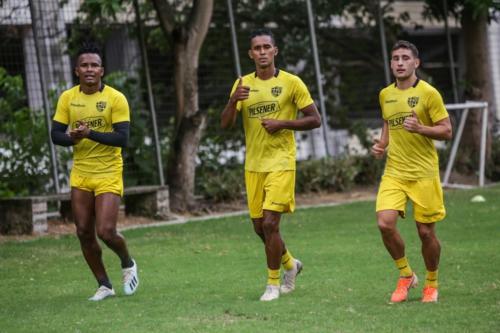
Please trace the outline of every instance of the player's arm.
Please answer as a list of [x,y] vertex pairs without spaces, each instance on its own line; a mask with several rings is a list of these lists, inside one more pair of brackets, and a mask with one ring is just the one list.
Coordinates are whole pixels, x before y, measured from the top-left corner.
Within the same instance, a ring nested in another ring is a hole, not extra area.
[[452,137],[452,128],[451,123],[449,117],[443,119],[438,121],[431,126],[428,126],[421,124],[415,112],[411,111],[413,112],[412,116],[406,118],[403,125],[406,130],[410,132],[419,134],[435,140],[450,140]]
[[79,142],[78,141],[70,137],[66,132],[68,125],[54,120],[52,122],[51,135],[51,139],[54,144],[67,147],[70,146],[74,145]]
[[221,128],[225,129],[233,126],[236,120],[237,112],[237,103],[248,98],[249,96],[250,86],[244,86],[241,76],[239,80],[236,88],[230,98],[221,115]]
[[282,129],[297,130],[299,131],[304,130],[308,130],[320,127],[321,125],[321,117],[314,103],[299,110],[299,112],[303,114],[301,118],[293,120],[264,119],[262,119],[262,125],[268,133],[272,134]]
[[87,138],[96,142],[110,146],[119,147],[123,148],[127,146],[129,136],[129,132],[130,122],[126,121],[122,121],[124,122],[119,122],[112,124],[113,130],[112,132],[100,132],[94,131],[89,128],[85,122],[80,122],[79,126],[75,130],[70,131],[70,136],[74,139],[78,139]]
[[371,153],[375,158],[379,159],[383,158],[387,145],[388,147],[389,141],[388,123],[385,119],[381,134],[379,139],[374,139],[374,144],[371,149]]

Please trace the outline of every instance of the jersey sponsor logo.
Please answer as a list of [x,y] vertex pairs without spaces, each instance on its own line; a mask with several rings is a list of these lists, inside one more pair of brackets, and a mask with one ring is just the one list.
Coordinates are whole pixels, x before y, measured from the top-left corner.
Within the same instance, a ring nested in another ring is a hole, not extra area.
[[392,130],[402,129],[403,127],[404,120],[408,117],[412,115],[412,113],[408,112],[403,112],[401,113],[397,113],[391,116],[388,120],[389,129]]
[[390,100],[386,100],[385,103],[385,104],[396,103],[397,101],[397,99],[388,99]]
[[271,92],[274,97],[278,97],[281,93],[282,91],[282,87],[278,86],[276,86],[271,88]]
[[[104,117],[100,116],[98,117],[93,117],[85,118],[78,121],[83,122],[85,122],[90,129],[96,129],[101,128],[106,126],[106,122]],[[73,124],[73,128],[76,128],[78,122],[74,122]]]
[[102,112],[105,110],[107,104],[106,101],[99,101],[96,103],[96,107],[97,111]]
[[409,97],[407,101],[408,105],[413,108],[414,107],[418,104],[419,98],[418,96],[411,96],[413,97]]
[[72,102],[71,101],[70,106],[77,107],[86,107],[86,105],[84,104],[76,103]]
[[277,112],[280,110],[279,103],[276,101],[264,101],[249,106],[248,109],[248,113],[250,118],[261,117],[265,115],[266,115]]

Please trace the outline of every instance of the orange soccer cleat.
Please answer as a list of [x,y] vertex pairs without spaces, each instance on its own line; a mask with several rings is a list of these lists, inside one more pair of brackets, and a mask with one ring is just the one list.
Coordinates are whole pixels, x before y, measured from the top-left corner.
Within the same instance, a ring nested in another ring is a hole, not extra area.
[[391,303],[397,303],[402,302],[407,300],[408,294],[409,289],[412,288],[416,287],[418,284],[418,279],[415,273],[410,277],[400,277],[398,281],[397,286],[391,297]]
[[438,289],[433,287],[427,286],[428,287],[424,287],[423,291],[422,302],[425,303],[434,303],[438,301]]

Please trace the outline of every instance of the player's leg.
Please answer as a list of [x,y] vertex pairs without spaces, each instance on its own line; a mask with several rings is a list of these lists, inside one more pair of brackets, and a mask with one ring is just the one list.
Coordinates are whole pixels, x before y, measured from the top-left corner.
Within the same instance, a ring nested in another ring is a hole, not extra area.
[[436,302],[438,299],[438,269],[440,257],[441,246],[436,234],[436,222],[443,220],[446,214],[441,186],[438,176],[434,179],[428,179],[419,181],[412,193],[412,199],[414,202],[414,215],[417,229],[422,245],[422,253],[427,271],[424,285],[422,302]]
[[418,280],[411,268],[405,253],[405,244],[397,228],[397,222],[398,216],[405,216],[405,211],[407,198],[405,192],[406,191],[404,183],[392,178],[383,176],[377,197],[376,209],[377,213],[377,223],[384,245],[394,261],[396,266],[399,271],[399,277],[396,288],[391,296],[391,302],[401,302],[406,300],[408,296],[408,290],[417,285]]
[[115,294],[113,290],[102,261],[102,251],[97,241],[95,229],[94,210],[94,194],[90,192],[73,187],[71,191],[71,198],[72,210],[75,222],[77,235],[79,240],[83,255],[87,263],[98,283],[98,292],[89,300],[100,300],[106,297]]
[[123,188],[121,177],[117,178],[108,178],[100,180],[98,188],[96,191],[95,205],[96,215],[96,227],[98,237],[120,258],[123,275],[124,292],[128,295],[133,294],[136,290],[139,284],[139,279],[137,273],[137,265],[130,255],[124,238],[117,230],[117,225],[119,210]]

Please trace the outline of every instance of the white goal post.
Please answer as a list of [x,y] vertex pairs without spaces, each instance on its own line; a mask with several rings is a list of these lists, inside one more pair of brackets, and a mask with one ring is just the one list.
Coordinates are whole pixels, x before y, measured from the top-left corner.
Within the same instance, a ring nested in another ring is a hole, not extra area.
[[479,178],[479,187],[483,187],[485,179],[485,167],[486,145],[486,139],[488,120],[488,103],[481,101],[468,101],[464,103],[454,104],[446,104],[445,106],[448,111],[456,110],[462,113],[461,116],[457,132],[453,140],[450,155],[442,183],[444,187],[467,188],[471,188],[474,186],[449,182],[452,169],[455,161],[458,148],[464,130],[465,124],[469,111],[475,111],[482,112],[481,131],[481,137],[479,157],[479,166],[478,170]]

